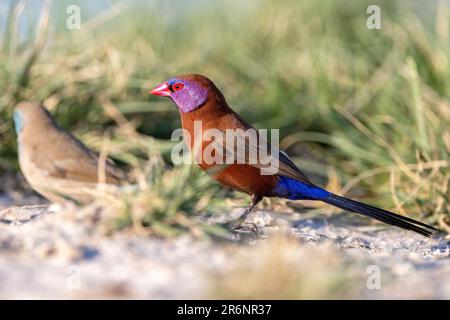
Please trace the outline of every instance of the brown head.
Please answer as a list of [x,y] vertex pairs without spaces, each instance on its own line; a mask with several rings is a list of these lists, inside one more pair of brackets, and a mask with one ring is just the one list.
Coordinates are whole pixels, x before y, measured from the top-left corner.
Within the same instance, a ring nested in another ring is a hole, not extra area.
[[166,96],[171,98],[177,106],[181,113],[188,113],[197,109],[209,102],[215,102],[220,106],[226,106],[225,100],[222,94],[212,81],[204,76],[196,74],[186,74],[182,75],[176,76],[166,81],[150,91],[153,94],[159,96]]

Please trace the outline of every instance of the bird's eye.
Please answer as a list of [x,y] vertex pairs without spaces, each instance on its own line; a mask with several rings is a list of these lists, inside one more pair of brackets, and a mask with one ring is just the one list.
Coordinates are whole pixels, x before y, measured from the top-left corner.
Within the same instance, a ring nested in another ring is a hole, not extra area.
[[180,83],[175,83],[172,87],[172,88],[174,92],[181,90],[184,86],[184,84],[179,82]]

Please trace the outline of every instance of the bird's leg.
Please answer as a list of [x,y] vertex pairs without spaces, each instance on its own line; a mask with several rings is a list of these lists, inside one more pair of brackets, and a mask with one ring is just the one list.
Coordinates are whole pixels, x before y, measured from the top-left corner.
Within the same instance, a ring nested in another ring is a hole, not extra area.
[[[245,220],[249,214],[263,198],[262,196],[256,194],[252,194],[254,195],[251,195],[251,204],[247,207],[245,208],[243,213],[237,220],[234,224],[233,229],[234,232],[238,229],[246,229],[244,225]],[[253,222],[250,229],[256,233],[258,233],[258,228]]]

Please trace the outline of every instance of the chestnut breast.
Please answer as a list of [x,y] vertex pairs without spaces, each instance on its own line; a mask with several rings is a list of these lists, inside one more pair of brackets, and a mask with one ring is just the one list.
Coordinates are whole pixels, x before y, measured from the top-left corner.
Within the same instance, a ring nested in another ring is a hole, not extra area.
[[[250,194],[255,194],[263,196],[271,196],[272,192],[279,180],[276,175],[262,175],[260,169],[247,164],[226,164],[222,165],[208,164],[203,162],[199,164],[202,169],[212,174],[215,180],[231,188]],[[203,132],[212,128],[217,129],[223,132],[227,129],[241,129],[245,130],[253,128],[238,115],[228,107],[221,106],[220,108],[216,108],[214,104],[207,102],[205,105],[189,113],[181,113],[182,125],[185,130],[189,133],[191,138],[189,146],[191,151],[194,150],[194,121],[200,121]],[[202,152],[210,143],[210,141],[203,141],[200,148],[196,152]]]

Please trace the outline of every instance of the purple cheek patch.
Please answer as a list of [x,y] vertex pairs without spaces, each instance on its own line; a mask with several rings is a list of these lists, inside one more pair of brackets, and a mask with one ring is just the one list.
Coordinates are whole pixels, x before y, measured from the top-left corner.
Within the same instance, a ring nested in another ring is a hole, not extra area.
[[202,105],[206,101],[208,94],[207,90],[199,85],[193,82],[184,82],[185,85],[184,88],[177,92],[172,93],[171,97],[181,112],[186,113],[190,112],[196,109]]

